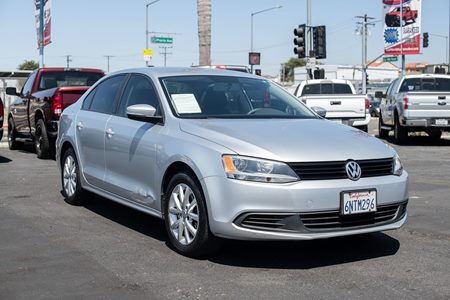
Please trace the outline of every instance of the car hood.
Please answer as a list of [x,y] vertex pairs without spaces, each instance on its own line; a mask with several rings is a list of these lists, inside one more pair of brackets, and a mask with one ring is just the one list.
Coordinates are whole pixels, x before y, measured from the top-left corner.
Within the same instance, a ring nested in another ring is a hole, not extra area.
[[180,121],[180,130],[195,136],[200,137],[230,149],[230,153],[234,152],[241,155],[291,162],[326,161],[339,161],[351,159],[372,159],[394,157],[395,151],[377,138],[370,136],[364,132],[348,126],[334,123],[328,120],[316,119],[247,119],[243,120],[235,119],[212,119],[192,120],[185,119]]

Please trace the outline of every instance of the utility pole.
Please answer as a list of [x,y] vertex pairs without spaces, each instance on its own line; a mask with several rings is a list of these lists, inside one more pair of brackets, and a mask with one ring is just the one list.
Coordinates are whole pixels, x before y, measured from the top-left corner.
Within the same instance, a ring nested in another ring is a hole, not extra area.
[[109,55],[104,55],[105,58],[106,56],[107,62],[107,73],[111,72],[110,71],[110,58],[115,56]]
[[[311,0],[307,0],[307,12],[306,31],[306,41],[305,45],[306,47],[305,52],[308,59],[314,56],[312,46],[311,21]],[[307,68],[307,73],[309,77],[309,79],[313,79],[312,72],[311,68]]]
[[164,51],[159,53],[164,56],[164,67],[166,67],[167,54],[168,55],[172,55],[172,53],[171,52],[167,52],[167,49],[171,49],[173,47],[171,46],[160,46],[160,49],[163,49]]
[[357,16],[356,18],[362,19],[362,22],[357,22],[357,24],[361,26],[359,32],[361,33],[362,41],[362,61],[361,65],[362,81],[361,93],[366,95],[367,91],[367,63],[366,65],[367,59],[367,45],[368,25],[374,25],[374,23],[370,23],[367,21],[375,18],[369,17],[368,17],[366,13],[364,16]]
[[71,60],[72,55],[68,55],[64,56],[66,57],[66,65],[68,69],[70,66],[70,62],[72,62],[72,58]]

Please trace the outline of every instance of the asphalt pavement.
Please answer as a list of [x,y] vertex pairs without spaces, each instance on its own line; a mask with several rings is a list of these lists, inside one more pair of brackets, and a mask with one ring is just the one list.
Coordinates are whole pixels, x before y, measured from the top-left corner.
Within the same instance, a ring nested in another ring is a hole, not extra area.
[[[31,146],[19,152],[0,147],[0,299],[43,299],[66,298],[149,299],[183,298],[198,299],[279,299],[450,299],[450,137],[434,143],[425,136],[412,137],[408,145],[394,146],[399,153],[410,176],[409,220],[404,227],[396,231],[324,240],[291,242],[255,242],[227,241],[221,251],[204,259],[190,259],[177,254],[166,245],[167,238],[162,221],[99,197],[91,197],[87,205],[79,207],[71,206],[65,203],[61,194],[60,176],[54,160],[38,160]],[[370,126],[370,133],[376,134],[375,121]]]

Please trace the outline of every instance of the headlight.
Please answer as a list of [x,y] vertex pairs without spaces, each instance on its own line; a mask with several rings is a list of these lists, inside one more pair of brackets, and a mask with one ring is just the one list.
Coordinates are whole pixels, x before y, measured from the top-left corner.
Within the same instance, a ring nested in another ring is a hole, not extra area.
[[241,180],[261,182],[280,183],[286,183],[301,180],[287,164],[273,161],[253,158],[234,155],[223,155],[222,160],[226,175],[228,178]]
[[402,175],[403,169],[403,168],[402,164],[398,155],[396,154],[394,158],[393,174],[398,176]]

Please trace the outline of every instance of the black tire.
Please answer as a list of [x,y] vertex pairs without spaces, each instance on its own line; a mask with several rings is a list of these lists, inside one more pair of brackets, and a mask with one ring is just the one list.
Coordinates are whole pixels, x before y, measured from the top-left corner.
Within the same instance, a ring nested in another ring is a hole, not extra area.
[[379,138],[383,139],[387,139],[389,135],[389,130],[383,129],[382,126],[384,126],[382,118],[380,113],[379,119],[378,126],[379,135],[378,133]]
[[372,111],[371,113],[371,117],[376,117],[377,115],[375,111]]
[[[88,195],[86,191],[82,189],[80,181],[80,171],[78,161],[74,151],[72,148],[68,148],[65,152],[62,159],[61,164],[61,177],[62,191],[65,198],[65,202],[72,205],[81,205],[86,202],[86,199]],[[69,183],[64,179],[70,179],[68,178],[75,179],[74,187],[72,184],[72,190],[67,183]],[[72,166],[76,169],[70,169],[69,166]],[[68,161],[70,158],[70,162]]]
[[[209,225],[206,206],[203,194],[199,183],[195,176],[187,172],[181,172],[174,175],[171,179],[167,187],[163,203],[164,207],[165,225],[170,245],[178,252],[183,255],[190,257],[200,257],[211,253],[220,247],[220,240],[213,235],[209,229]],[[180,186],[185,193],[190,189],[191,193],[187,200],[181,206],[181,210],[174,206],[173,194],[177,192]],[[192,228],[196,229],[196,232],[189,243],[192,233],[185,224],[189,223]],[[197,220],[189,218],[192,211],[197,216]],[[191,205],[194,210],[191,211]],[[181,238],[179,235],[181,230]],[[196,205],[193,204],[195,200]],[[188,236],[186,239],[186,233]]]
[[10,150],[16,150],[20,149],[20,145],[21,146],[17,140],[16,142],[16,138],[17,134],[15,128],[14,122],[12,118],[9,118],[8,123],[8,145]]
[[396,144],[402,144],[406,141],[408,134],[408,132],[405,127],[400,124],[398,115],[395,115],[394,134],[394,140]]
[[38,158],[43,159],[52,158],[54,155],[54,143],[51,139],[50,141],[45,124],[43,120],[44,119],[39,119],[36,124],[35,139],[35,143],[36,153]]
[[428,132],[427,133],[431,139],[435,140],[439,140],[441,138],[442,132],[443,131],[437,130],[432,130]]

